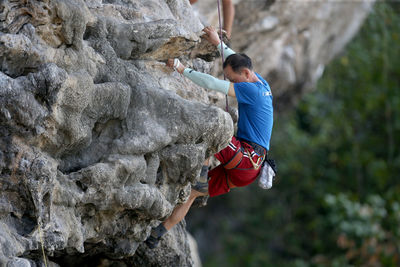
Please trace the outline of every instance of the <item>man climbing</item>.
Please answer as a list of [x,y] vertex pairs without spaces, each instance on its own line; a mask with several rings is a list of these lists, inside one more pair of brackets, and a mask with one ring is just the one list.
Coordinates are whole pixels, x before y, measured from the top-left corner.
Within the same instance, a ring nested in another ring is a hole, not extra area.
[[[222,0],[223,20],[223,29],[224,31],[225,29],[227,38],[230,39],[231,37],[232,27],[234,19],[235,11],[233,0]],[[191,5],[195,4],[198,0],[190,0],[190,3]]]
[[217,79],[210,75],[198,72],[186,67],[176,59],[169,59],[166,65],[175,69],[198,85],[205,88],[218,91],[236,98],[238,103],[239,117],[237,135],[233,136],[228,146],[214,155],[222,163],[208,172],[208,158],[205,162],[197,184],[193,186],[188,201],[175,207],[171,215],[162,223],[152,230],[151,234],[145,242],[150,249],[156,247],[159,241],[164,234],[183,219],[196,198],[208,195],[212,197],[229,192],[231,188],[245,186],[253,182],[258,176],[262,162],[266,159],[269,146],[273,123],[272,93],[268,84],[261,76],[252,70],[252,63],[249,57],[244,54],[237,54],[225,45],[220,39],[214,28],[208,26],[203,30],[206,34],[205,38],[211,43],[223,49],[226,59],[223,65],[223,71],[229,81]]

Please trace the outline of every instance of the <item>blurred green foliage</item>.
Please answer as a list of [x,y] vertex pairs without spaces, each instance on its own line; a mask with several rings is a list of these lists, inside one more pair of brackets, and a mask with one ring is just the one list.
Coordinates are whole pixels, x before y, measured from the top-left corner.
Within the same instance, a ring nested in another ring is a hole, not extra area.
[[271,154],[278,162],[278,177],[272,189],[267,191],[262,190],[255,185],[235,190],[225,196],[210,200],[207,208],[189,213],[188,224],[199,242],[204,265],[209,266],[400,266],[400,58],[400,4],[395,2],[378,2],[355,39],[348,46],[345,52],[328,66],[315,91],[306,95],[295,110],[276,117],[272,140]]

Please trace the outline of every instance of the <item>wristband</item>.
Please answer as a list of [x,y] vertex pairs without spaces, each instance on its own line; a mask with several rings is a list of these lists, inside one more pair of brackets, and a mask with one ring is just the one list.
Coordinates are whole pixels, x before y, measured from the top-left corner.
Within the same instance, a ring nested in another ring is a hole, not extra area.
[[177,58],[175,58],[174,61],[174,65],[173,66],[176,71],[178,71],[178,68],[181,64],[179,59]]
[[218,51],[221,51],[221,45],[223,48],[223,52],[225,59],[231,55],[237,53],[231,49],[225,44],[222,41],[217,45]]

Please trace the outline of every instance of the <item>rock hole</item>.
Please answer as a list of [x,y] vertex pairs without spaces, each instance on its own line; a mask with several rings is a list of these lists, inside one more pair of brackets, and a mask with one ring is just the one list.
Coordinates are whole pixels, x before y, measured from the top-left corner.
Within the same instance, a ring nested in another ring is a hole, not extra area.
[[18,234],[25,237],[29,235],[29,234],[33,232],[36,226],[36,222],[35,219],[27,214],[23,214],[21,218],[18,217],[21,217],[13,213],[11,213],[10,220],[12,222],[13,226]]
[[195,144],[202,144],[204,142],[203,137],[202,135],[200,138],[196,140]]
[[269,10],[269,8],[277,1],[275,0],[267,0],[265,3],[265,7],[264,8],[265,10]]
[[49,206],[50,202],[50,194],[48,191],[43,197],[42,201],[45,206]]
[[156,183],[154,183],[158,186],[163,184],[163,180],[164,180],[162,169],[161,164],[160,162],[160,167],[158,168],[156,178]]
[[87,186],[80,181],[76,181],[76,185],[80,188],[82,189],[82,191],[86,192],[88,188]]
[[87,40],[93,35],[94,27],[90,26],[86,26],[86,28],[83,36],[83,40]]
[[83,168],[85,167],[80,165],[79,165],[71,167],[67,166],[60,165],[58,168],[58,170],[62,172],[65,175],[69,175],[71,173],[76,172],[82,169]]

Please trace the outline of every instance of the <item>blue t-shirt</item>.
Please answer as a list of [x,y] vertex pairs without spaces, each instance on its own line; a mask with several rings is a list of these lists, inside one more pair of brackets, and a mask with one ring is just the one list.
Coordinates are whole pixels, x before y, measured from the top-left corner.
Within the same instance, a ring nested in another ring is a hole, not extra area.
[[258,144],[269,150],[270,141],[273,124],[273,109],[272,100],[273,98],[271,90],[268,84],[260,75],[256,73],[257,76],[261,82],[250,83],[246,82],[238,83],[234,83],[235,92],[238,103],[239,117],[238,123],[237,138],[247,140]]

